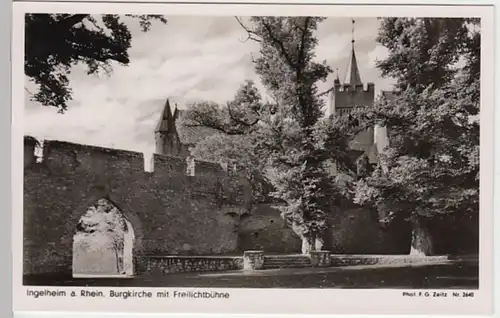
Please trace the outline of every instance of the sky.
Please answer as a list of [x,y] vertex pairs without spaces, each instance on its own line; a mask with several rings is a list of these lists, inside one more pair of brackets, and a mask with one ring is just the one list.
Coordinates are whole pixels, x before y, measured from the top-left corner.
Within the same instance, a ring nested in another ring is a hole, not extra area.
[[[74,99],[68,103],[68,112],[60,115],[55,107],[47,107],[30,100],[30,94],[36,91],[36,87],[26,79],[25,83],[24,132],[39,139],[57,140],[145,152],[154,152],[154,130],[167,97],[177,103],[179,108],[184,108],[189,101],[208,100],[221,103],[232,99],[239,86],[247,79],[259,82],[252,63],[252,56],[258,53],[258,44],[246,40],[246,33],[233,17],[187,17],[173,16],[168,18],[167,26],[156,21],[148,33],[141,32],[137,21],[127,20],[132,36],[132,46],[129,51],[130,61],[128,66],[114,65],[111,75],[87,76],[84,66],[76,66],[69,77]],[[344,80],[350,57],[352,30],[351,18],[329,18],[320,24],[316,33],[319,43],[316,50],[317,61],[326,60],[332,69],[339,69],[340,81]],[[373,18],[357,18],[355,25],[355,48],[362,81],[374,83],[377,91],[391,89],[391,80],[381,78],[379,70],[375,66],[375,61],[385,57],[387,53],[385,48],[375,42],[379,21]],[[320,91],[327,90],[333,84],[334,74],[324,83],[319,83]]]

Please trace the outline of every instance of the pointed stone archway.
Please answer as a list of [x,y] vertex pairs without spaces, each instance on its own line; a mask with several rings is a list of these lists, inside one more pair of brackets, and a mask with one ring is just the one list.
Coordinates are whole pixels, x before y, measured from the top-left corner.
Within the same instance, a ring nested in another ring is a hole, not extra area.
[[126,277],[130,277],[134,275],[135,271],[134,264],[134,252],[135,234],[132,225],[128,219],[124,217],[124,219],[127,229],[124,236],[123,259],[122,274],[126,276]]
[[131,222],[126,218],[118,207],[107,198],[101,198],[95,203],[88,207],[87,211],[80,217],[73,239],[73,250],[72,271],[73,277],[77,278],[90,277],[112,277],[121,278],[132,277],[134,273],[133,254],[135,239],[135,234]]

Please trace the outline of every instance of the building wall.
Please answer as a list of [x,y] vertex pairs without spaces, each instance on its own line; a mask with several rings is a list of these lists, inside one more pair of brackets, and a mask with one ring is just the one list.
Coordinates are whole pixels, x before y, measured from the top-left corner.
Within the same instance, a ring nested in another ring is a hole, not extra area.
[[[247,185],[238,176],[226,176],[218,165],[195,161],[194,175],[186,175],[187,164],[184,158],[157,155],[153,157],[154,167],[152,172],[144,172],[144,159],[141,153],[54,141],[44,142],[44,161],[37,163],[33,154],[35,145],[30,138],[25,140],[24,197],[24,256],[23,265],[25,274],[56,272],[71,273],[73,239],[78,221],[91,204],[102,198],[106,198],[113,202],[130,222],[135,235],[134,256],[201,255],[219,255],[238,254],[245,250],[262,249],[268,253],[300,253],[301,239],[285,224],[278,210],[269,205],[262,204],[252,207]],[[394,224],[389,229],[381,227],[372,212],[346,204],[337,210],[331,211],[329,221],[330,228],[324,248],[336,253],[361,254],[405,254],[409,252],[411,230],[407,224]],[[466,240],[457,246],[458,234],[471,233],[470,238],[479,230],[477,220],[457,220],[453,229],[448,229],[450,236],[455,238],[437,247],[440,252],[453,251],[460,252],[477,250],[477,241]],[[442,233],[443,228],[436,228],[433,232]],[[469,224],[464,230],[463,224]]]
[[335,254],[408,254],[410,250],[411,238],[411,228],[406,224],[394,224],[390,227],[383,227],[379,222],[379,217],[376,212],[365,209],[346,202],[343,206],[332,212],[329,219],[329,230],[328,237],[332,241],[326,242],[329,250]]
[[[236,230],[238,218],[226,211],[232,206],[245,206],[241,199],[231,192],[241,193],[240,183],[225,176],[189,176],[183,175],[183,166],[174,158],[171,165],[164,158],[155,162],[154,173],[144,172],[142,154],[126,151],[50,141],[44,144],[44,160],[40,163],[33,163],[24,168],[24,273],[59,272],[71,272],[73,236],[79,219],[91,204],[104,197],[110,199],[122,212],[132,224],[136,239],[134,250],[134,255],[198,255],[231,253],[237,249],[238,235]],[[32,146],[28,143],[26,153],[30,153]]]
[[373,105],[375,94],[375,89],[374,84],[368,83],[365,87],[361,86],[353,87],[347,84],[342,85],[334,87],[334,104],[336,112],[343,108],[350,108],[363,106],[366,107],[370,107]]
[[259,204],[253,208],[251,214],[242,217],[239,227],[239,251],[242,252],[246,250],[263,250],[267,253],[301,253],[301,239],[294,233],[292,229],[287,226],[279,211],[270,204]]
[[155,132],[155,145],[156,153],[163,155],[176,156],[180,156],[183,154],[184,150],[182,146],[178,135],[175,130],[172,132]]
[[[365,86],[352,87],[347,84],[335,86],[331,96],[329,97],[331,105],[330,107],[331,111],[337,115],[343,115],[348,113],[353,109],[357,107],[372,107],[374,102],[375,92],[374,84],[369,83]],[[351,149],[362,150],[369,154],[374,143],[375,135],[374,128],[370,127],[364,131],[360,132],[353,140],[350,144]]]

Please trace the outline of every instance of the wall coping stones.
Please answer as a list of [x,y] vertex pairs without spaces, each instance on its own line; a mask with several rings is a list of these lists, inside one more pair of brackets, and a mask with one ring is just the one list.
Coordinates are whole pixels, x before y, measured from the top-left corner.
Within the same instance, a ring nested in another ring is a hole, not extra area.
[[331,253],[331,257],[353,258],[392,258],[390,259],[399,258],[417,258],[421,259],[425,258],[434,259],[446,259],[449,257],[446,255],[427,256],[413,255],[409,255],[401,254],[397,255],[393,254],[335,254]]
[[242,259],[242,256],[204,256],[194,255],[192,256],[182,255],[177,256],[175,255],[159,256],[153,255],[143,255],[135,257],[139,258],[162,259],[234,259],[232,260]]
[[[231,256],[195,255],[191,256],[181,255],[166,255],[162,256],[154,255],[141,255],[134,257],[142,269],[141,272],[152,273],[159,272],[163,274],[190,272],[220,271],[237,270],[251,271],[265,269],[264,260],[276,260],[289,265],[283,267],[295,267],[294,261],[298,258],[303,259],[310,259],[310,265],[306,266],[319,267],[352,266],[361,265],[413,265],[435,263],[441,263],[450,261],[449,256],[431,256],[401,255],[354,255],[332,254],[328,251],[311,251],[310,254],[293,254],[275,255],[277,254],[266,255],[263,250],[251,250],[243,252],[243,256]],[[300,267],[304,267],[302,263]]]
[[165,275],[166,274],[196,272],[211,272],[235,270],[241,270],[243,267],[243,261],[242,257],[229,257],[207,256],[138,256],[136,259],[136,267],[138,273],[155,274]]
[[412,264],[414,265],[419,264],[440,263],[447,262],[451,259],[446,255],[430,256],[406,255],[353,255],[331,254],[330,257],[330,266],[342,266],[365,265],[397,265]]

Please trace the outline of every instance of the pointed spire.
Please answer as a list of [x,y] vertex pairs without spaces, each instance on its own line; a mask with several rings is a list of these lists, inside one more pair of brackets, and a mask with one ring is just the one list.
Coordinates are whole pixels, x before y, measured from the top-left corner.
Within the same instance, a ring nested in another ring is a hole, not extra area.
[[174,118],[171,111],[169,99],[167,99],[161,116],[156,127],[155,132],[165,132],[169,131],[170,123],[172,123]]
[[174,120],[177,120],[179,116],[179,111],[177,103],[176,102],[174,109],[173,116]]
[[363,85],[361,79],[358,67],[357,62],[355,51],[354,27],[355,21],[356,20],[352,19],[352,50],[350,68],[350,79],[349,83],[351,87],[360,86],[358,85]]
[[353,46],[352,50],[351,61],[350,76],[350,80],[349,84],[353,87],[356,86],[363,85],[360,76],[355,53],[354,46]]
[[334,80],[334,84],[336,85],[340,85],[339,70],[340,69],[336,68],[336,76]]

